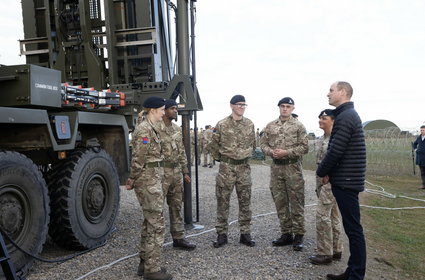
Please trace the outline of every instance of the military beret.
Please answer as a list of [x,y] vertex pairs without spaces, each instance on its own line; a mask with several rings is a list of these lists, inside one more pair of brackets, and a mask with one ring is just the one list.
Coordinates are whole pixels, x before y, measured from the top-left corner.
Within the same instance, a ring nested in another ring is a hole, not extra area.
[[329,109],[324,109],[326,110],[321,111],[318,117],[321,118],[319,117],[325,116],[329,116],[333,118],[334,118],[334,115],[333,110]]
[[234,95],[230,101],[230,104],[235,104],[239,102],[245,102],[245,97],[241,95],[235,95],[235,97]]
[[291,114],[293,118],[298,118],[299,117],[298,114],[293,113]]
[[282,104],[288,104],[293,105],[295,104],[292,98],[288,97],[286,97],[282,98],[278,103],[278,107],[279,106]]
[[177,106],[177,104],[175,100],[173,99],[167,99],[165,102],[165,109],[175,106]]
[[159,108],[165,105],[165,99],[159,97],[153,96],[148,98],[144,101],[143,106],[145,108]]

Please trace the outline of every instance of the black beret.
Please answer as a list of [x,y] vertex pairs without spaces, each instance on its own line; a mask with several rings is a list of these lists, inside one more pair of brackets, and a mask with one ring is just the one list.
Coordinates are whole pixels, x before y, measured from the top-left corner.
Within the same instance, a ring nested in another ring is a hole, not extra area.
[[282,98],[278,103],[278,107],[279,106],[282,104],[289,104],[293,105],[295,104],[292,98],[288,97],[286,97]]
[[235,95],[235,97],[234,95],[230,101],[230,104],[235,104],[239,102],[245,102],[245,97],[241,95]]
[[165,99],[159,97],[153,96],[148,98],[144,101],[143,106],[145,108],[159,108],[165,105]]
[[325,116],[329,116],[333,118],[334,118],[334,115],[333,110],[329,109],[324,109],[326,110],[321,111],[318,117],[321,118],[319,117]]
[[293,113],[291,114],[293,118],[298,118],[299,116],[297,114]]
[[175,100],[173,99],[167,99],[165,102],[165,109],[175,106],[177,106],[177,104]]

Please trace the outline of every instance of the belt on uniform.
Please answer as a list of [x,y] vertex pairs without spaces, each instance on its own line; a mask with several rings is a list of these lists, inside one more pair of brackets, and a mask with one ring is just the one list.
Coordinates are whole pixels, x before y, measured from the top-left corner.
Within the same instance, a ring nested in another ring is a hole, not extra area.
[[163,167],[164,167],[164,162],[160,161],[158,162],[149,162],[145,163],[144,167],[148,168]]
[[178,162],[163,162],[163,167],[168,168],[175,168],[180,166]]
[[273,163],[277,165],[286,165],[296,163],[300,160],[298,159],[273,159]]
[[238,160],[233,159],[225,156],[220,156],[220,162],[224,162],[235,165],[247,164],[249,162],[249,158]]

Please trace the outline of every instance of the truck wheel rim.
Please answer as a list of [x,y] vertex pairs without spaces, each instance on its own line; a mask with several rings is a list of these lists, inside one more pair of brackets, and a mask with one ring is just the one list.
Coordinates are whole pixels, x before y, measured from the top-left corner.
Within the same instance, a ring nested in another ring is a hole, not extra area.
[[90,179],[88,183],[84,189],[83,196],[83,207],[84,213],[87,219],[92,223],[97,223],[100,221],[105,208],[107,195],[107,184],[103,177],[98,174],[94,174]]
[[0,188],[0,226],[14,241],[18,243],[28,228],[28,224],[26,221],[30,212],[29,205],[30,205],[29,201],[27,197],[18,186],[14,185],[8,185]]

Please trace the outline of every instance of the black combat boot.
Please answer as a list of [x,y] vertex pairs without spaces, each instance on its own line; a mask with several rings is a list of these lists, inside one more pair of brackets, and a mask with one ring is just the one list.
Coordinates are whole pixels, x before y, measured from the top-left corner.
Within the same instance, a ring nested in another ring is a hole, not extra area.
[[334,280],[346,280],[350,277],[349,276],[347,272],[345,272],[341,274],[327,274],[327,279]]
[[250,234],[241,234],[240,237],[240,243],[241,243],[250,247],[254,247],[255,246],[255,242],[252,238]]
[[303,235],[297,234],[296,233],[293,241],[293,249],[296,251],[301,251],[303,248]]
[[191,251],[195,249],[196,247],[196,245],[192,243],[191,243],[183,238],[181,239],[173,239],[173,247],[183,249],[181,250]]
[[216,248],[222,247],[224,245],[228,243],[227,234],[218,234],[217,239],[218,240],[213,242],[213,246]]
[[332,256],[330,255],[312,255],[314,256],[310,256],[309,259],[312,264],[319,265],[329,264],[332,263]]
[[272,245],[275,246],[284,246],[293,244],[293,238],[292,234],[288,233],[282,235],[280,235],[282,236],[278,239],[272,241]]
[[143,276],[144,272],[144,260],[142,259],[140,259],[140,262],[138,267],[137,274],[139,276]]
[[342,256],[342,252],[336,252],[332,255],[332,259],[335,260],[341,260]]
[[170,280],[174,277],[170,274],[166,273],[162,271],[162,268],[161,271],[156,272],[152,273],[145,273],[144,277],[142,278],[145,280]]
[[[140,262],[138,267],[137,274],[139,276],[143,276],[144,274],[144,260],[142,259],[140,259]],[[161,268],[160,272],[166,273],[166,268],[162,267]]]

